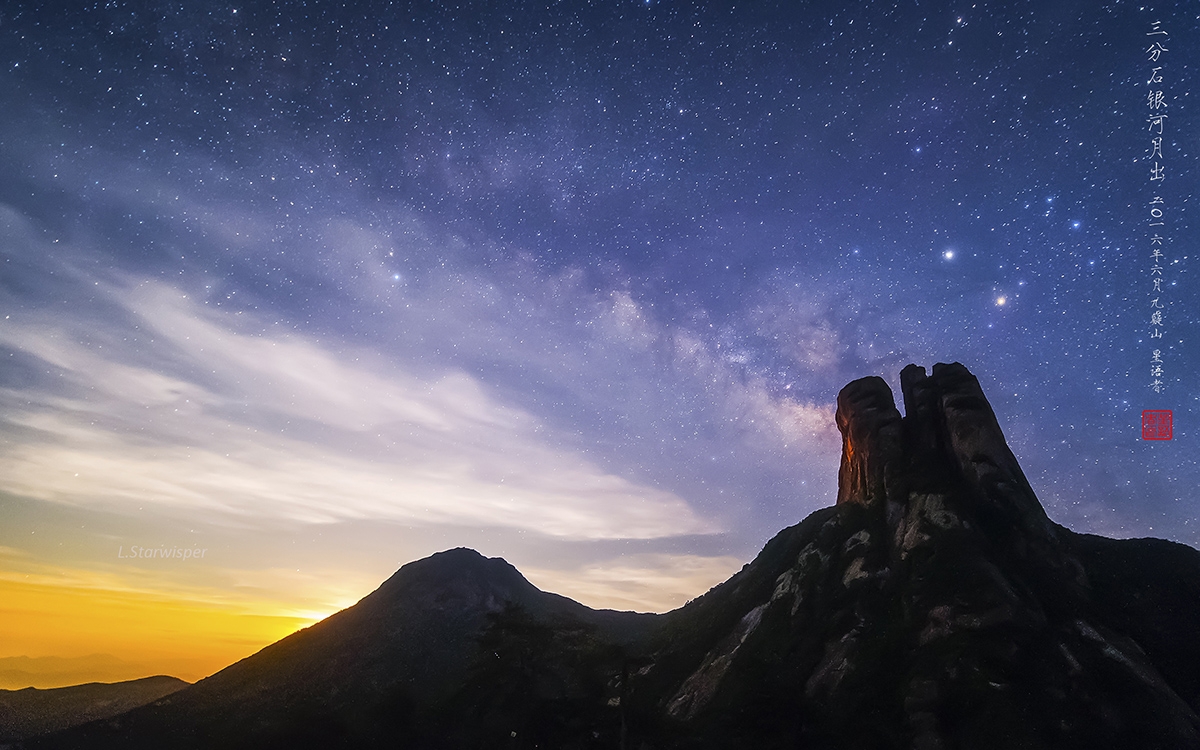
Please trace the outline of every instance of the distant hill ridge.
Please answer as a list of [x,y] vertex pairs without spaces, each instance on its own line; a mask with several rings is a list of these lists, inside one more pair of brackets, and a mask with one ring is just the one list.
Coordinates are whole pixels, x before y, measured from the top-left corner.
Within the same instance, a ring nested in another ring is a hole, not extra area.
[[27,688],[19,690],[0,690],[0,742],[12,742],[34,736],[63,729],[99,719],[107,719],[132,709],[158,700],[187,687],[189,683],[170,676],[154,676],[135,680],[115,683],[91,683],[68,687],[45,689]]
[[1050,521],[1026,479],[976,378],[960,364],[910,367],[900,374],[906,414],[901,417],[885,380],[856,380],[839,392],[836,419],[843,438],[837,503],[780,532],[742,572],[685,606],[662,616],[595,610],[535,588],[506,562],[460,548],[409,564],[357,604],[155,704],[25,743],[28,748],[597,748],[1034,749],[1200,748],[1200,551],[1162,540],[1114,540],[1074,533]]

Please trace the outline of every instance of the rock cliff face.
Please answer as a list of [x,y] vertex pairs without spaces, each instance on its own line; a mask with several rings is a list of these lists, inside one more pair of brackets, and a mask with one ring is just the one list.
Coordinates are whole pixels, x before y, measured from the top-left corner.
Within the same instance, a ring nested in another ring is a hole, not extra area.
[[[690,607],[667,615],[671,637],[654,666],[691,673],[678,683],[655,686],[672,694],[661,703],[669,720],[661,744],[690,746],[671,737],[689,736],[700,746],[739,746],[849,748],[1200,748],[1195,674],[1200,664],[1184,630],[1200,635],[1196,550],[1168,543],[1118,542],[1077,535],[1050,522],[1017,462],[977,379],[960,364],[936,365],[931,376],[913,364],[900,373],[906,416],[901,417],[886,382],[876,376],[852,382],[838,395],[836,420],[843,437],[837,505],[776,536],[754,563]],[[1138,592],[1169,589],[1171,615],[1150,613]],[[1138,571],[1122,570],[1136,559]]]
[[505,562],[460,549],[409,564],[362,602],[152,706],[27,743],[37,748],[517,748],[762,749],[1029,750],[1200,749],[1200,552],[1161,540],[1112,540],[1073,533],[1050,521],[1012,453],[977,379],[959,364],[902,370],[903,418],[885,381],[870,377],[850,383],[838,395],[836,421],[844,437],[837,503],[780,532],[747,567],[709,593],[664,616],[597,611],[537,590]]

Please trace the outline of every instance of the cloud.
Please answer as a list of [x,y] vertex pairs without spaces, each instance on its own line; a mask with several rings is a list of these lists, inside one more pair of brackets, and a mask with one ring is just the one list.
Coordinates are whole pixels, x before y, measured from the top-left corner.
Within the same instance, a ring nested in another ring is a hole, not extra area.
[[[838,451],[830,397],[820,398],[832,363],[817,350],[783,378],[744,352],[756,342],[729,325],[712,328],[703,313],[686,323],[667,322],[650,302],[617,283],[598,283],[577,265],[546,272],[511,254],[485,267],[472,260],[495,249],[432,231],[409,211],[363,223],[312,212],[295,221],[271,207],[229,204],[163,186],[137,189],[116,180],[121,203],[180,224],[180,234],[243,270],[271,266],[282,279],[307,276],[306,299],[297,303],[288,285],[268,291],[244,273],[224,277],[187,273],[179,282],[150,281],[145,271],[98,262],[82,248],[51,247],[31,229],[16,234],[43,273],[59,280],[41,307],[30,306],[8,325],[0,342],[35,365],[36,385],[2,392],[10,428],[24,436],[0,454],[0,468],[9,467],[8,488],[33,497],[134,506],[135,502],[218,514],[225,521],[275,517],[317,522],[370,518],[416,523],[503,526],[566,538],[646,538],[713,532],[776,520],[745,511],[781,502],[795,507],[794,488],[807,484],[801,508],[820,504]],[[793,299],[767,295],[757,335],[785,335]],[[828,310],[813,302],[795,315],[818,347],[828,326]]]
[[5,563],[8,564],[15,560],[28,557],[28,553],[26,551],[11,547],[0,545],[0,559],[5,559]]
[[731,555],[716,557],[647,553],[599,561],[568,570],[558,570],[535,567],[522,569],[529,579],[540,588],[567,596],[595,608],[656,612],[665,612],[682,606],[689,600],[727,579],[741,568],[744,561]]
[[97,503],[125,507],[163,506],[252,518],[276,517],[312,522],[370,518],[408,523],[440,523],[510,527],[567,539],[648,538],[717,531],[675,494],[626,479],[561,446],[552,431],[529,412],[500,402],[474,377],[455,369],[418,377],[370,352],[328,347],[297,333],[254,333],[237,315],[213,311],[176,289],[155,281],[107,291],[120,301],[140,337],[126,346],[92,346],[73,319],[26,315],[0,332],[0,343],[57,369],[73,388],[71,394],[4,390],[9,422],[31,435],[0,452],[4,489],[31,497],[85,505]]

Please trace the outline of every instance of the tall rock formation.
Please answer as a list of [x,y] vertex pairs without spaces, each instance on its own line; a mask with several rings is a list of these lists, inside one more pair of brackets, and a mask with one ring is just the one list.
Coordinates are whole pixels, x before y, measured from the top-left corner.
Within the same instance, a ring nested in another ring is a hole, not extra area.
[[1200,750],[1200,552],[1162,540],[1112,540],[1070,532],[1049,520],[1013,454],[977,379],[959,364],[902,370],[903,418],[885,381],[876,377],[854,381],[838,394],[836,420],[844,438],[837,503],[780,532],[743,571],[684,607],[665,615],[599,612],[536,589],[506,562],[458,549],[407,565],[360,603],[152,706],[25,743],[27,748],[256,748],[580,748],[816,750]]
[[[885,380],[874,376],[849,383],[838,395],[836,421],[844,439],[836,505],[779,534],[748,568],[689,607],[669,614],[671,639],[653,667],[690,673],[675,684],[657,684],[669,722],[659,740],[666,746],[693,746],[670,737],[689,736],[700,746],[855,748],[1200,748],[1196,673],[1200,654],[1183,632],[1200,635],[1200,556],[1186,546],[1142,540],[1119,542],[1074,534],[1050,521],[1012,453],[977,379],[961,364],[938,364],[931,374],[912,364],[900,373],[906,416],[901,417]],[[1138,601],[1139,589],[1163,594],[1169,616]]]

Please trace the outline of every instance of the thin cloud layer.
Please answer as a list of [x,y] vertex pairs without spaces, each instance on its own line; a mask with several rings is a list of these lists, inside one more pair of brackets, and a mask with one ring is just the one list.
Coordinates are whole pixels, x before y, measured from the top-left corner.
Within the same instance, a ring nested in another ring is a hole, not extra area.
[[544,590],[567,594],[576,600],[595,608],[651,612],[665,612],[679,607],[716,585],[726,580],[743,566],[743,560],[732,556],[707,556],[651,553],[625,556],[601,561],[569,570],[530,568],[524,571],[532,582]]
[[[38,377],[0,394],[10,405],[7,422],[19,435],[0,456],[9,491],[55,501],[212,512],[227,522],[273,517],[311,522],[372,518],[407,523],[515,528],[567,539],[652,538],[732,530],[741,508],[762,502],[762,494],[812,481],[837,452],[831,405],[803,399],[804,387],[783,391],[728,343],[732,332],[665,324],[626,289],[591,289],[578,268],[543,274],[516,261],[495,272],[468,265],[461,240],[439,240],[449,267],[411,270],[400,260],[413,238],[428,251],[432,236],[409,216],[400,237],[338,219],[310,218],[320,250],[303,246],[304,226],[291,227],[299,258],[327,257],[314,267],[344,297],[336,315],[293,322],[240,300],[241,287],[208,276],[179,285],[112,268],[95,277],[89,252],[46,241],[18,211],[5,209],[6,244],[31,260],[25,276],[79,298],[78,307],[29,306],[0,331],[0,341]],[[276,224],[267,212],[232,208],[176,217],[204,236],[238,235],[226,251],[253,255]],[[371,328],[350,337],[336,323],[344,317],[371,319]],[[127,189],[121,201],[161,208],[161,189],[146,197]],[[800,503],[821,504],[821,492]]]
[[[10,324],[0,336],[0,343],[57,369],[83,396],[45,395],[41,408],[17,408],[7,419],[38,438],[9,447],[0,459],[9,491],[60,502],[166,506],[252,517],[278,517],[314,522],[351,518],[511,527],[572,539],[639,538],[714,532],[717,528],[697,516],[680,497],[601,470],[586,458],[555,446],[554,438],[534,416],[496,401],[472,376],[454,370],[432,378],[417,377],[375,361],[376,371],[362,363],[371,357],[336,353],[301,335],[250,335],[227,324],[228,314],[211,312],[170,287],[148,282],[123,293],[135,325],[167,361],[166,372],[129,364],[125,351],[89,347],[49,321]],[[19,395],[9,391],[7,400],[16,405]]]

